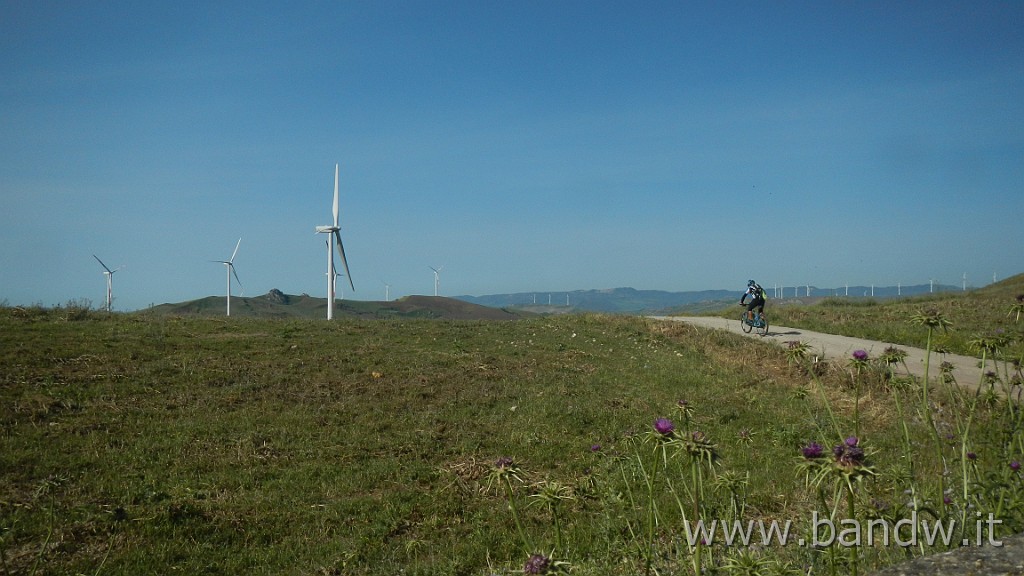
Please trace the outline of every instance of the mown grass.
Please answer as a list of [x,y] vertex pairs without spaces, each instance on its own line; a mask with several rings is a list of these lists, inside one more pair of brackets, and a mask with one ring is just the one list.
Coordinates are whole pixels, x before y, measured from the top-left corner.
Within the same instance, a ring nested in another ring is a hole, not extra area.
[[[784,573],[785,566],[827,571],[846,561],[824,550],[792,546],[753,550],[712,546],[698,567],[683,540],[685,494],[693,494],[682,456],[666,462],[657,478],[644,477],[652,468],[651,425],[657,417],[672,417],[680,431],[706,433],[718,456],[699,514],[760,519],[794,519],[802,527],[821,503],[798,468],[801,447],[814,440],[830,446],[857,429],[879,472],[858,497],[858,511],[902,510],[907,460],[914,459],[922,494],[934,507],[944,494],[922,480],[951,466],[928,450],[907,454],[901,424],[907,423],[914,447],[930,446],[931,431],[921,411],[899,420],[891,402],[894,394],[911,406],[919,388],[876,371],[856,381],[847,366],[802,364],[775,347],[736,336],[633,317],[584,315],[502,322],[416,320],[322,321],[184,318],[0,307],[0,569],[13,574],[500,574],[521,573],[529,553],[553,554],[572,564],[574,574],[686,573],[701,570],[736,573],[737,554],[750,553]],[[979,407],[972,445],[983,473],[997,474],[1007,501],[1004,532],[1023,529],[1019,478],[1008,476],[1007,463],[1023,454],[1015,402],[994,397]],[[533,550],[525,550],[506,497],[492,481],[497,459],[509,456],[521,471],[512,500]],[[928,550],[864,549],[863,566],[881,566]],[[952,432],[964,402],[938,389],[939,422]],[[558,509],[534,504],[543,481],[566,488]]]

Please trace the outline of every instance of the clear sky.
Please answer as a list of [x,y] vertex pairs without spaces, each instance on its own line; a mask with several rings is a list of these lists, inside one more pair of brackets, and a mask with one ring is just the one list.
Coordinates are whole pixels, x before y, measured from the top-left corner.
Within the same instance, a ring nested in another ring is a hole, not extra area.
[[106,285],[94,253],[110,266],[127,266],[114,276],[115,309],[128,310],[225,293],[224,267],[209,261],[227,259],[241,236],[236,265],[246,297],[279,290],[325,296],[326,246],[314,226],[330,224],[334,165],[341,164],[341,231],[356,289],[343,297],[382,301],[388,283],[391,297],[433,293],[433,268],[441,267],[442,296],[623,287],[676,291],[743,287],[749,277],[766,285],[921,284],[929,281],[980,286],[1024,270],[1024,1],[809,2],[577,1],[71,2],[0,0],[0,302],[50,305],[85,298],[101,307]]

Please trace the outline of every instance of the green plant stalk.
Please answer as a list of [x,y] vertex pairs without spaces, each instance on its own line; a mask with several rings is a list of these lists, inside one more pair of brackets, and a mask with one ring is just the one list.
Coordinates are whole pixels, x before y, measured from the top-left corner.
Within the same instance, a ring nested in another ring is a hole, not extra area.
[[526,536],[521,524],[517,510],[514,501],[514,491],[510,480],[507,475],[504,477],[509,503],[509,507],[512,515],[519,535],[524,547],[524,552],[528,555],[535,551]]
[[962,481],[961,530],[961,539],[966,535],[967,523],[967,506],[969,502],[970,494],[969,488],[970,484],[968,460],[967,456],[968,450],[968,444],[982,385],[984,380],[984,369],[986,361],[986,352],[988,351],[983,350],[981,364],[981,375],[978,388],[972,400],[968,415],[967,421],[960,433],[960,454]]
[[[934,328],[929,325],[926,343],[926,348],[923,387],[923,404],[922,408],[925,413],[927,422],[935,440],[936,452],[938,459],[938,463],[942,466],[942,470],[946,470],[945,458],[943,453],[942,446],[941,437],[934,420],[929,401],[928,394],[930,383],[930,365],[931,345]],[[943,516],[945,516],[947,505],[942,497],[945,493],[946,480],[945,479],[945,474],[939,474],[940,490],[939,488],[940,500],[942,504]]]
[[[680,497],[678,492],[675,488],[668,475],[666,473],[666,482],[675,500],[681,516],[684,525],[688,525],[689,521],[685,506]],[[694,545],[690,549],[689,542],[687,542],[688,550],[691,554],[691,563],[693,566],[695,575],[699,571],[700,543]]]
[[[847,495],[848,505],[847,512],[849,520],[855,519],[854,492],[852,486],[848,484],[847,486],[848,490]],[[857,546],[847,546],[852,568],[852,572],[853,576],[858,576],[858,557]]]
[[[691,478],[694,485],[693,514],[695,518],[699,520],[703,518],[700,513],[700,505],[703,494],[703,489],[700,471],[700,461],[696,459],[691,459]],[[694,569],[695,575],[700,576],[702,573],[702,548],[701,543],[697,543],[694,556]]]
[[560,552],[565,552],[563,539],[560,522],[555,503],[550,501],[548,504],[549,511],[552,516],[554,524],[556,536],[556,549]]
[[[904,459],[906,459],[912,500],[913,512],[919,512],[919,503],[912,445],[909,432],[903,410],[899,391],[894,389],[893,391],[893,397],[901,427],[903,434]],[[922,555],[924,552],[924,542],[920,541],[918,545]],[[909,369],[905,361],[901,361],[905,369],[909,374]],[[890,378],[893,374],[890,367]]]
[[[835,521],[835,510],[830,507],[825,496],[824,490],[820,485],[817,487],[818,497],[824,509],[829,511],[829,516],[830,520]],[[837,576],[837,569],[835,559],[835,546],[829,546],[828,551],[829,565],[832,576]],[[816,538],[817,534],[813,534],[811,538]]]
[[858,367],[856,375],[854,379],[855,398],[854,413],[854,435],[858,437],[860,436],[859,429],[859,402],[861,394],[860,393],[860,368]]

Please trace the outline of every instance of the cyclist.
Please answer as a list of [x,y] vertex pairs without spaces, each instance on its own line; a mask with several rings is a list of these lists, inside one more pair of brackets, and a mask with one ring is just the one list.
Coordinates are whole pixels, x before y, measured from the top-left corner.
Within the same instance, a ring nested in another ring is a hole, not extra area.
[[[753,280],[749,280],[747,286],[746,292],[741,296],[740,305],[747,305],[747,314],[748,320],[752,322],[754,319],[754,309],[763,314],[765,303],[765,293],[763,288]],[[749,295],[751,299],[749,303],[744,302]]]

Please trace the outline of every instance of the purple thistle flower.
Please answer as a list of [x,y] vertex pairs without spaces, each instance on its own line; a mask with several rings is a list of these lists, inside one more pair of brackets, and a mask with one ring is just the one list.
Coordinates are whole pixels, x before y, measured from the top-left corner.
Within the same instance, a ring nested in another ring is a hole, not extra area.
[[948,505],[952,504],[952,498],[949,496],[944,496],[943,499],[943,503],[946,505]]
[[549,566],[549,559],[543,555],[537,554],[532,554],[527,561],[523,569],[523,574],[538,575],[542,575],[547,573]]
[[497,460],[494,466],[499,469],[510,468],[513,464],[513,458],[505,456],[507,457],[502,457]]
[[602,445],[594,443],[590,448],[591,452],[597,452],[601,450],[601,446]]
[[669,419],[665,418],[658,418],[654,423],[654,427],[656,431],[660,434],[665,435],[670,435],[674,430],[674,425]]
[[1021,465],[1019,461],[1015,460],[1008,465],[1010,466],[1011,470],[1016,471],[1020,469]]
[[805,458],[811,460],[819,458],[823,456],[824,449],[821,445],[816,442],[812,442],[802,448],[802,453]]
[[865,350],[859,349],[853,352],[853,358],[858,361],[864,361],[868,359],[868,354]]
[[834,447],[833,454],[837,463],[843,466],[858,466],[863,464],[865,459],[865,454],[862,448],[858,447],[856,437],[850,437],[845,442]]
[[967,452],[966,456],[968,459],[973,461],[974,460],[977,458],[977,454],[973,452]]

